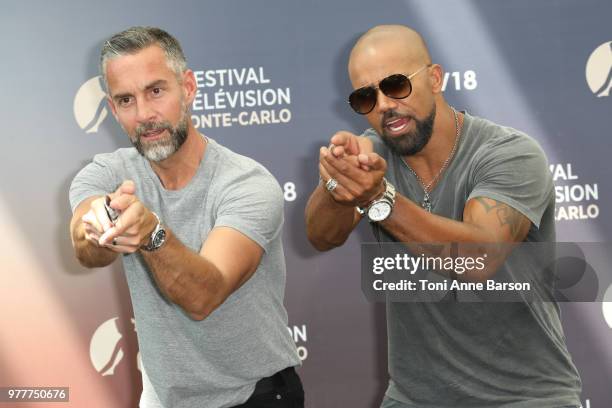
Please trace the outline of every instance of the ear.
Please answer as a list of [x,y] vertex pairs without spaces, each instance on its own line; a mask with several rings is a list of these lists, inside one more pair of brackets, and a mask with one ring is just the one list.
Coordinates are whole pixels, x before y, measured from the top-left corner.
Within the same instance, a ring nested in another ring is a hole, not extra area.
[[187,101],[190,106],[193,101],[197,92],[197,82],[194,74],[192,70],[188,69],[183,72],[182,77],[182,81],[183,91]]
[[429,70],[429,76],[432,88],[432,91],[434,94],[438,94],[442,92],[444,73],[441,65],[437,64],[432,64]]

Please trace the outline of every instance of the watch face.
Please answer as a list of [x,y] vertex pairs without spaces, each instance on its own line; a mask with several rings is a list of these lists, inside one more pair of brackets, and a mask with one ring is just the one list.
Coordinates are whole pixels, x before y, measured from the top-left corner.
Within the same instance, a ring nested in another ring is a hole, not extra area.
[[152,241],[152,246],[155,248],[159,248],[164,242],[166,237],[166,233],[165,230],[161,229],[155,235]]
[[388,202],[383,201],[372,204],[368,211],[368,216],[370,220],[376,222],[381,221],[387,218],[391,212],[392,207]]

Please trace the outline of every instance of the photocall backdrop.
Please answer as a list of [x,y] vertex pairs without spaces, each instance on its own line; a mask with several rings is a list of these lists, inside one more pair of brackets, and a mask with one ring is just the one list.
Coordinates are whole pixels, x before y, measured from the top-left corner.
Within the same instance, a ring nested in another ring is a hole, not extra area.
[[[97,63],[102,40],[134,24],[164,27],[182,43],[190,68],[196,72],[199,87],[192,118],[201,133],[264,164],[277,178],[286,194],[284,240],[288,276],[286,294],[290,329],[300,353],[308,407],[377,407],[386,386],[386,330],[383,304],[369,303],[360,290],[360,243],[374,240],[365,221],[342,248],[318,254],[305,238],[303,215],[307,198],[317,182],[318,149],[339,129],[360,133],[368,124],[345,103],[351,89],[346,70],[348,52],[359,35],[373,25],[395,23],[410,25],[422,33],[428,44],[434,61],[444,67],[445,96],[454,107],[523,130],[540,142],[548,156],[556,185],[558,241],[609,242],[612,220],[610,191],[612,52],[612,4],[609,0],[419,1],[242,1],[162,1],[4,2],[0,8],[3,147],[1,155],[0,240],[4,269],[0,294],[0,386],[69,386],[71,400],[62,407],[136,407],[141,387],[138,351],[129,296],[120,262],[99,270],[85,270],[74,259],[67,227],[71,216],[66,193],[73,176],[96,154],[131,145],[105,104]],[[563,303],[562,310],[567,343],[584,381],[582,401],[586,408],[612,407],[612,303]],[[612,302],[612,288],[607,289],[605,299]]]

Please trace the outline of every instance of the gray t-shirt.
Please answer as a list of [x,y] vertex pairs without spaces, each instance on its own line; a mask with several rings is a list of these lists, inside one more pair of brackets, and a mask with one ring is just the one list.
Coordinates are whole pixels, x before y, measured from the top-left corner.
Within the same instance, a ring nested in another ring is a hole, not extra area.
[[96,155],[93,161],[77,174],[70,188],[70,201],[73,211],[80,202],[88,197],[113,192],[126,178],[135,181],[137,197],[151,210],[156,212],[164,224],[192,251],[199,252],[211,228],[222,226],[233,228],[248,236],[265,250],[256,273],[203,321],[194,321],[178,306],[166,300],[160,293],[142,257],[138,253],[122,256],[124,268],[131,295],[142,362],[146,373],[143,377],[143,406],[221,408],[243,403],[252,393],[257,381],[287,367],[301,364],[287,326],[288,318],[283,303],[286,274],[282,241],[283,209],[284,201],[281,189],[274,177],[262,166],[253,160],[235,153],[208,138],[207,149],[196,174],[186,187],[176,191],[166,190],[147,161],[133,148],[119,149],[113,153]]
[[[579,406],[580,378],[567,349],[557,304],[553,302],[463,303],[452,300],[434,303],[409,303],[387,302],[388,350],[390,380],[387,395],[410,406],[420,408],[541,407]],[[461,221],[466,201],[476,197],[486,197],[503,202],[525,215],[532,223],[526,242],[554,242],[554,188],[544,152],[532,138],[512,128],[500,126],[484,119],[466,114],[456,155],[430,195],[434,214]],[[417,203],[423,200],[423,189],[400,156],[392,153],[373,130],[369,128],[364,135],[374,142],[375,151],[387,160],[388,167],[386,177],[397,189],[399,193]],[[514,256],[505,266],[518,272],[530,269],[528,258]],[[380,235],[382,242],[395,242],[394,238],[383,230]]]

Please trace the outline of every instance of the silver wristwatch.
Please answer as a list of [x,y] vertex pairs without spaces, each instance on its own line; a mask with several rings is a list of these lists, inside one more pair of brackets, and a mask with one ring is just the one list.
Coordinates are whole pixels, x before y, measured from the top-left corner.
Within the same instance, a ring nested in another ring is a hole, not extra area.
[[154,251],[160,248],[165,242],[166,236],[166,232],[162,226],[161,221],[157,214],[154,212],[151,213],[155,216],[157,220],[157,224],[155,228],[151,234],[150,238],[147,244],[141,246],[141,249],[147,251]]
[[394,205],[396,192],[395,187],[384,178],[382,179],[385,186],[385,191],[382,197],[371,202],[367,208],[363,208],[357,207],[358,211],[363,215],[367,214],[368,218],[370,222],[378,222],[383,221],[388,218],[392,211]]

